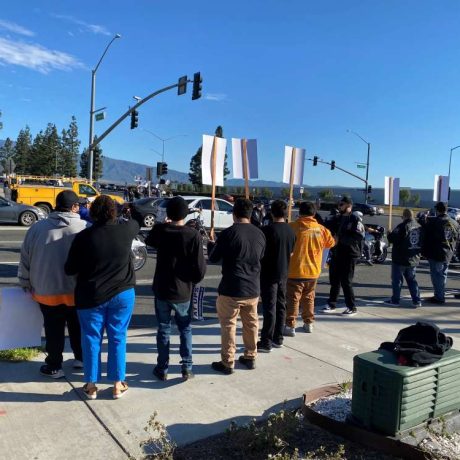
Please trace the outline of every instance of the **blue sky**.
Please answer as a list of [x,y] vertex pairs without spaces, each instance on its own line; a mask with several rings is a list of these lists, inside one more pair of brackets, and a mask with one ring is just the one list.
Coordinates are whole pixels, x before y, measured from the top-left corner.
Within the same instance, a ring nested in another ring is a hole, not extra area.
[[[460,144],[460,51],[458,29],[460,2],[456,0],[431,1],[281,0],[174,2],[146,1],[88,1],[70,2],[43,0],[39,2],[2,2],[0,17],[0,105],[4,127],[0,138],[13,137],[28,123],[34,135],[52,121],[61,129],[67,126],[72,115],[77,116],[82,144],[87,145],[88,136],[91,72],[114,33],[120,33],[122,38],[114,42],[97,73],[96,108],[107,106],[107,120],[96,123],[96,133],[101,133],[133,103],[133,96],[143,96],[177,81],[178,77],[201,71],[203,78],[203,99],[191,101],[191,84],[186,95],[178,97],[174,90],[159,96],[140,108],[138,129],[130,130],[128,119],[101,144],[106,156],[154,165],[163,144],[143,128],[165,138],[186,134],[165,142],[166,161],[173,170],[188,171],[190,159],[201,143],[201,134],[212,134],[218,124],[223,125],[225,137],[258,138],[260,179],[282,180],[284,144],[307,148],[307,157],[317,156],[362,176],[355,162],[366,162],[367,145],[346,129],[353,129],[371,144],[370,185],[382,188],[385,174],[401,178],[401,186],[432,188],[434,174],[447,174],[450,148]],[[303,182],[312,185],[362,186],[356,180],[323,164],[315,168],[307,161]],[[460,189],[460,148],[453,153],[451,185]]]

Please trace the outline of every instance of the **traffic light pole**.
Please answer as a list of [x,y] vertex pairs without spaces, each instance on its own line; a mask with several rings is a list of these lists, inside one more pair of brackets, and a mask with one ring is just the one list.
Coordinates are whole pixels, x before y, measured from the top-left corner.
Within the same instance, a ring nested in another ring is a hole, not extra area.
[[[367,187],[368,177],[366,173],[366,178],[363,178],[354,174],[351,172],[340,167],[336,165],[334,165],[334,169],[337,169],[359,180],[364,182],[366,185],[366,195],[367,193]],[[331,163],[329,162],[318,159],[316,159],[317,162],[331,166]],[[313,162],[313,159],[308,158],[307,160]]]
[[174,88],[178,87],[178,83],[171,85],[161,89],[154,92],[142,99],[132,107],[131,107],[119,118],[103,133],[94,140],[89,147],[89,151],[91,151],[104,139],[124,120],[135,110],[142,105],[151,99],[162,93],[170,90]]

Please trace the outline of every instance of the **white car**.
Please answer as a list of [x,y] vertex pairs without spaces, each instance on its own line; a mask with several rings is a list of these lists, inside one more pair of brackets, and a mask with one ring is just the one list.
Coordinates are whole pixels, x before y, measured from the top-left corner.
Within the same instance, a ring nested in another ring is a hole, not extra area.
[[[211,198],[204,196],[183,196],[190,209],[201,209],[201,213],[195,212],[188,215],[185,219],[186,222],[191,219],[197,217],[199,213],[206,229],[211,227]],[[216,197],[215,201],[214,224],[215,229],[220,230],[230,227],[233,223],[233,206],[230,202]],[[162,201],[158,207],[155,222],[158,223],[164,222],[166,218],[166,207],[168,200],[167,198]]]

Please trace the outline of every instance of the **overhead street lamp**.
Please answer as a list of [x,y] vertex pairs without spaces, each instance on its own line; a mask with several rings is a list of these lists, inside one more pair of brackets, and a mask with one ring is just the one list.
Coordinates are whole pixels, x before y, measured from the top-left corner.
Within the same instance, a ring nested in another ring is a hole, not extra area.
[[449,188],[448,201],[450,198],[450,186],[451,186],[450,182],[451,170],[452,152],[457,149],[460,148],[460,145],[457,146],[450,149],[449,165],[448,174]]
[[369,172],[370,152],[371,144],[368,142],[361,136],[356,132],[352,130],[348,129],[346,131],[355,135],[359,138],[365,143],[367,144],[367,159],[366,166],[365,187],[365,202],[367,205],[368,201],[368,182]]
[[91,147],[94,141],[94,137],[93,133],[94,129],[94,117],[95,113],[103,109],[95,110],[95,97],[96,75],[98,68],[106,54],[109,48],[116,39],[121,38],[121,34],[115,34],[111,40],[106,47],[102,55],[94,69],[92,70],[91,91],[90,118],[89,137],[88,160],[88,178],[90,182],[92,182],[93,174],[93,150]]
[[180,137],[187,137],[187,134],[180,134],[172,136],[168,138],[163,138],[159,136],[151,131],[146,129],[144,129],[142,130],[152,135],[162,142],[162,151],[161,158],[162,156],[162,161],[164,164],[165,150],[165,142]]

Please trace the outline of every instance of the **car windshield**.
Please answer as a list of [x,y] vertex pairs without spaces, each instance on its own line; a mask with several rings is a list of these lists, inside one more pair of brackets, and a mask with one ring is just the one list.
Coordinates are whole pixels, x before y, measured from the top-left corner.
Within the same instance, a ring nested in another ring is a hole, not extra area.
[[138,205],[143,205],[148,203],[152,201],[152,198],[144,198],[140,199],[134,200],[134,203]]

